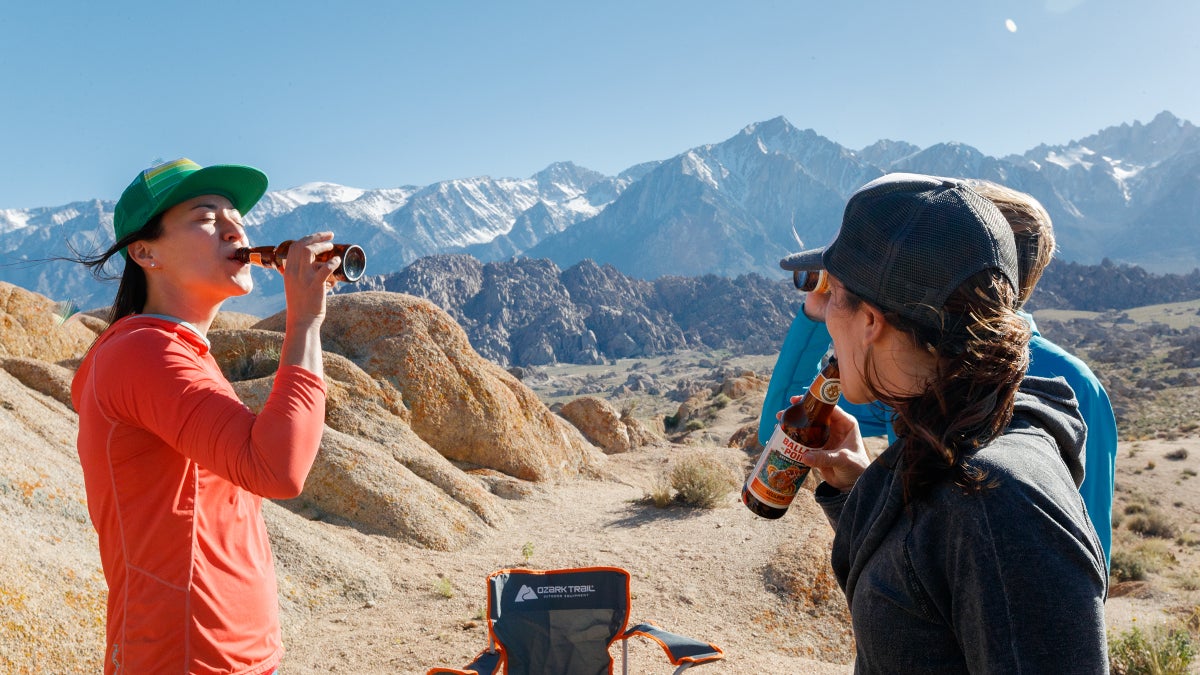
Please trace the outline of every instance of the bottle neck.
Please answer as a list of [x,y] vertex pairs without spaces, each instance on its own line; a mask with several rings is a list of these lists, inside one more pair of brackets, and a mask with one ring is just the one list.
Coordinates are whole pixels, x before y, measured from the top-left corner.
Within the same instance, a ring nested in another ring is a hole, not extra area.
[[279,259],[276,247],[268,246],[260,246],[258,247],[250,247],[239,249],[235,254],[237,259],[243,263],[252,264],[268,268],[277,268]]

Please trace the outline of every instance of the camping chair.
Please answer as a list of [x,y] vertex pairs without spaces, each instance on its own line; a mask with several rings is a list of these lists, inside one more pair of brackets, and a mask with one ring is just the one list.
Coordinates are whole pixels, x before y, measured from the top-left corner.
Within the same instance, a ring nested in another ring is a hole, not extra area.
[[623,673],[628,674],[628,638],[637,635],[653,640],[662,647],[677,674],[692,666],[723,659],[723,652],[714,645],[670,633],[648,623],[642,623],[626,630],[630,605],[630,574],[623,569],[612,567],[589,567],[544,571],[508,569],[495,572],[487,577],[489,645],[463,669],[433,668],[426,675],[493,675],[502,671],[508,675],[600,675],[613,673],[613,660],[608,650],[614,641],[621,640]]

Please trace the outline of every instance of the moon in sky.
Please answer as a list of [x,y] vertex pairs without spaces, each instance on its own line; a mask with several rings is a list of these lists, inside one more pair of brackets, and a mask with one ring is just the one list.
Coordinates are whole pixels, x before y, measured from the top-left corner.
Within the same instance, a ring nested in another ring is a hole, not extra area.
[[1005,27],[1009,32],[1014,33],[1017,31],[1017,26],[1015,22],[1011,19],[1005,19]]

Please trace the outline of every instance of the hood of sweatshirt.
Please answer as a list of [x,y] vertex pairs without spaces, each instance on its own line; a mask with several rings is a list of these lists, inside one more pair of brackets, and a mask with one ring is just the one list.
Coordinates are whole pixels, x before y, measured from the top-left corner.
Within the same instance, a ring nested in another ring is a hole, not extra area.
[[1087,429],[1079,410],[1074,392],[1061,376],[1050,379],[1026,375],[1015,398],[1013,419],[1009,427],[1015,429],[1034,427],[1041,429],[1050,434],[1058,445],[1061,456],[1077,488],[1082,483],[1084,478],[1084,451]]

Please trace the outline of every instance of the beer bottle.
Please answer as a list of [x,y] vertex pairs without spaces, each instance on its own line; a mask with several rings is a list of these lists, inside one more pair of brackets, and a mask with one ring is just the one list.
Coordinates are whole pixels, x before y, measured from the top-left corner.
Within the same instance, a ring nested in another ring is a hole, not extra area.
[[802,271],[798,270],[793,272],[793,282],[795,287],[799,290],[808,293],[812,292],[821,293],[828,291],[828,273],[824,270],[816,270]]
[[765,518],[776,519],[785,513],[810,470],[800,459],[805,448],[823,448],[829,439],[828,419],[840,396],[840,375],[836,359],[830,356],[827,363],[798,402],[785,410],[772,436],[745,482],[742,492],[742,502],[754,513]]
[[[334,243],[332,250],[316,255],[316,261],[324,262],[337,255],[342,261],[333,273],[333,277],[344,282],[355,282],[363,276],[366,262],[365,253],[361,247],[356,245]],[[236,252],[236,258],[241,262],[282,271],[292,240],[287,240],[276,246],[265,246],[242,248]]]

